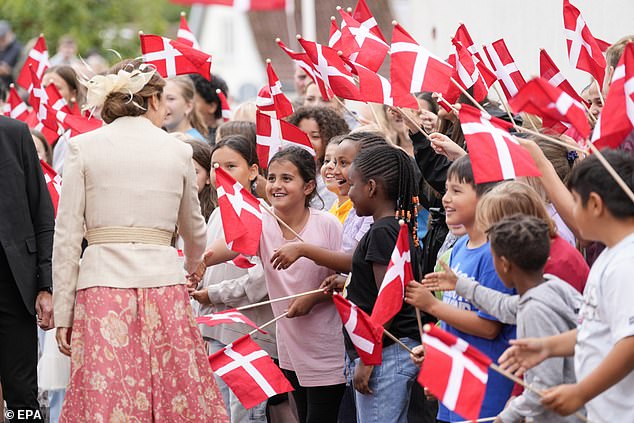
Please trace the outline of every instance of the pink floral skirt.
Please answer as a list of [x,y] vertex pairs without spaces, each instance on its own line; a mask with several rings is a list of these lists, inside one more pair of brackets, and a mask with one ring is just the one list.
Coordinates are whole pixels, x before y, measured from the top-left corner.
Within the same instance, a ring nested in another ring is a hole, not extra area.
[[97,423],[134,422],[228,422],[223,401],[214,379],[201,336],[193,317],[187,292],[183,284],[157,288],[137,289],[123,289],[103,287],[88,288],[77,293],[71,345],[71,376],[60,419],[61,423],[93,422]]

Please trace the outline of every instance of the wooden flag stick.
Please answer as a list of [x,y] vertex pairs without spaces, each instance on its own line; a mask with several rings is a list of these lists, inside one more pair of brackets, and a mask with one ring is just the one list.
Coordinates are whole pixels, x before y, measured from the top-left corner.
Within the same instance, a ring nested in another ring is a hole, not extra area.
[[344,102],[339,99],[336,95],[332,95],[334,96],[332,98],[336,100],[348,113],[349,114],[360,124],[363,125],[363,122],[346,106]]
[[588,142],[591,151],[597,156],[597,158],[615,180],[617,183],[630,199],[634,204],[634,194],[630,188],[623,180],[621,177],[609,163],[605,158],[598,148],[596,148],[592,142]]
[[524,132],[543,139],[571,150],[575,150],[585,154],[588,152],[584,149],[576,145],[571,144],[546,135],[539,132],[533,131],[527,128],[522,127],[515,125],[515,128],[520,132]]
[[598,81],[595,78],[594,83],[596,84],[600,100],[601,100],[602,105],[605,105],[605,103],[601,88]]
[[[490,368],[509,379],[518,384],[522,386],[526,389],[536,394],[541,397],[543,397],[543,392],[535,388],[531,385],[526,383],[524,380],[517,377],[511,373],[501,368],[497,364],[493,363],[490,366]],[[578,412],[575,412],[574,414],[579,420],[586,422],[590,422],[585,416]]]
[[510,120],[510,123],[514,124],[515,122],[512,114],[507,100],[505,96],[500,90],[498,87],[498,82],[496,81],[497,82],[493,84],[493,87],[508,116]]
[[418,131],[428,137],[429,137],[429,134],[419,125],[404,111],[399,107],[395,107],[396,111],[397,109],[401,115],[413,125],[415,126]]
[[475,106],[483,112],[488,113],[479,102],[476,101],[474,97],[465,90],[452,76],[450,80],[473,104]]
[[440,102],[442,102],[452,109],[455,113],[459,113],[458,109],[455,108],[453,104],[452,104],[442,97],[442,95],[438,93],[437,101]]
[[386,132],[385,129],[381,123],[377,114],[373,107],[372,108],[373,103],[368,103],[368,106],[370,109],[374,119],[378,127],[381,131]]
[[399,345],[406,350],[411,354],[415,355],[415,353],[406,345],[392,334],[389,332],[384,328],[383,330],[385,335],[387,336]]
[[308,291],[296,294],[278,298],[247,305],[236,308],[236,311],[241,311],[261,306],[295,298],[312,294],[320,292],[324,292],[323,289],[317,289]]
[[265,323],[260,326],[256,329],[252,330],[248,335],[250,336],[261,330],[266,327],[285,317],[288,313],[288,310],[280,315]]
[[278,222],[292,233],[299,241],[304,242],[304,241],[295,230],[294,230],[280,218],[279,218],[269,206],[263,203],[261,203],[261,207],[268,213],[275,218]]
[[497,417],[496,415],[495,417],[479,418],[481,419],[473,420],[466,420],[458,422],[455,423],[475,423],[494,422]]
[[415,307],[416,317],[418,325],[420,337],[421,337],[421,343],[423,338],[424,333],[422,321],[421,317],[421,313],[419,309]]

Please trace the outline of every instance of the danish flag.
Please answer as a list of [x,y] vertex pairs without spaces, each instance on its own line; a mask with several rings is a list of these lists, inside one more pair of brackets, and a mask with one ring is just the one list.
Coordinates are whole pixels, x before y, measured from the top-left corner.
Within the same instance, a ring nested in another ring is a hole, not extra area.
[[9,90],[9,94],[3,110],[4,115],[21,121],[25,122],[28,116],[28,107],[22,100],[13,84],[11,84]]
[[359,79],[359,85],[361,96],[363,101],[399,107],[418,109],[418,103],[415,97],[410,92],[403,92],[395,93],[392,89],[392,85],[388,79],[360,64],[347,61],[352,67],[354,73],[356,73]]
[[159,36],[146,34],[140,34],[140,38],[143,62],[154,65],[161,76],[165,78],[186,74],[197,73],[209,80],[211,79],[210,69],[212,60],[211,56],[199,50],[193,48],[183,43]]
[[211,327],[223,324],[231,324],[238,323],[248,325],[261,332],[266,334],[267,332],[261,329],[251,320],[243,314],[234,309],[230,309],[221,312],[200,316],[196,318],[196,323],[206,325]]
[[561,89],[574,99],[580,103],[586,103],[578,93],[574,89],[555,64],[545,49],[541,49],[539,59],[540,77],[545,79],[552,85]]
[[414,279],[411,262],[409,236],[408,235],[408,226],[403,223],[400,228],[397,240],[393,251],[372,312],[371,319],[378,325],[383,325],[394,317],[402,309],[405,290],[410,281]]
[[512,179],[521,176],[541,176],[541,175],[528,151],[522,147],[507,131],[511,128],[511,124],[500,119],[495,118],[471,106],[462,104],[459,115],[462,128],[467,144],[472,166],[474,177],[476,184]]
[[33,108],[32,112],[27,118],[27,124],[31,127],[41,132],[51,145],[58,139],[58,131],[59,127],[54,115],[48,112],[47,105],[55,110],[60,110],[66,113],[70,113],[70,109],[54,84],[48,84],[45,89],[41,85],[41,81],[37,76],[32,66],[28,66],[31,73],[31,84],[29,87],[29,102]]
[[274,118],[259,111],[256,111],[256,148],[261,168],[267,168],[269,162],[274,155],[283,148],[288,145],[294,145],[308,151],[311,155],[315,156],[316,154],[305,132],[293,125],[285,121]]
[[509,105],[515,113],[524,112],[540,116],[546,122],[567,122],[573,125],[583,138],[587,138],[590,134],[591,129],[588,122],[585,111],[581,103],[579,103],[562,90],[549,84],[544,78],[535,78],[527,83],[519,91],[515,97],[509,100]]
[[394,96],[403,97],[408,93],[424,91],[439,92],[446,92],[452,75],[453,67],[441,59],[435,56],[418,44],[400,25],[396,24],[393,29],[391,48],[390,77]]
[[564,35],[566,39],[568,53],[570,62],[573,67],[590,73],[599,83],[603,82],[605,73],[606,61],[600,46],[595,38],[591,33],[589,28],[579,10],[571,4],[569,0],[563,0]]
[[364,66],[373,71],[377,72],[381,66],[390,48],[386,42],[363,25],[342,9],[338,9],[342,18],[341,35],[341,48],[346,56],[351,60]]
[[333,301],[339,313],[347,333],[355,348],[362,362],[366,365],[379,365],[382,361],[382,345],[383,327],[375,323],[364,311],[341,295],[335,292],[333,295]]
[[352,17],[357,21],[361,23],[361,25],[369,30],[375,35],[385,42],[387,42],[381,31],[365,0],[358,0],[357,4],[353,12]]
[[488,95],[488,89],[496,82],[497,77],[488,67],[484,66],[483,62],[478,60],[468,51],[466,47],[459,42],[455,38],[451,40],[456,50],[456,71],[458,76],[457,81],[466,89],[473,87],[473,95],[476,101],[481,101]]
[[[278,37],[276,40],[276,42],[281,49],[291,58],[296,65],[300,68],[317,84],[317,78],[312,62],[310,58],[306,53],[302,53],[296,52],[287,47]],[[328,94],[329,94],[328,99],[332,96],[331,90]]]
[[30,52],[24,64],[16,81],[18,85],[25,89],[29,89],[32,82],[31,74],[29,68],[32,66],[36,74],[38,79],[41,79],[45,71],[50,65],[49,60],[49,56],[44,36],[40,35]]
[[488,380],[488,367],[493,363],[487,356],[461,339],[433,325],[426,325],[422,340],[425,348],[425,357],[417,381],[425,387],[448,408],[468,420],[474,420],[478,419]]
[[483,48],[497,78],[500,82],[505,95],[509,99],[517,94],[519,89],[526,84],[525,80],[517,66],[506,45],[504,39],[500,39],[486,46],[485,44]]
[[186,4],[199,4],[214,5],[231,6],[238,11],[263,10],[273,10],[284,9],[286,5],[286,0],[171,0],[175,3]]
[[220,101],[221,107],[222,117],[224,122],[231,120],[232,116],[232,111],[230,107],[226,97],[224,93],[221,89],[216,89],[216,93],[218,96]]
[[634,43],[631,42],[626,45],[622,56],[615,70],[606,100],[605,106],[602,110],[594,130],[592,140],[597,148],[609,147],[614,148],[618,147],[629,136],[631,136],[634,129]]
[[62,181],[61,177],[57,174],[53,168],[44,161],[40,160],[41,165],[47,187],[53,204],[55,217],[58,209],[59,200],[61,193],[61,187]]
[[351,73],[346,67],[345,63],[335,50],[312,41],[299,38],[299,43],[301,44],[312,63],[317,84],[324,99],[331,99],[330,91],[336,95],[347,99],[360,100],[361,97],[360,92]]
[[342,36],[342,32],[341,32],[334,16],[331,16],[331,23],[329,36],[328,43],[328,47],[332,48],[337,51],[342,49],[342,45],[341,40]]
[[209,362],[215,374],[221,378],[229,387],[245,408],[249,409],[261,403],[274,395],[292,391],[292,387],[279,368],[265,351],[261,349],[258,345],[249,335],[245,335],[219,351],[209,356]]
[[215,171],[218,200],[225,237],[229,249],[247,255],[256,255],[262,231],[262,216],[259,201],[237,181],[219,166]]
[[456,41],[462,44],[477,60],[477,62],[482,62],[482,57],[478,51],[476,46],[465,25],[461,23],[456,31],[454,37]]
[[198,50],[200,50],[200,46],[194,34],[190,29],[184,12],[181,12],[180,19],[180,23],[179,28],[177,32],[177,37],[176,41]]
[[70,130],[70,138],[99,128],[104,124],[101,120],[96,118],[88,118],[84,116],[65,112],[61,110],[56,110],[46,104],[47,114],[55,117],[55,118],[65,129]]
[[270,60],[267,60],[267,66],[266,70],[268,79],[269,96],[271,97],[273,108],[272,108],[276,113],[276,119],[282,119],[293,113],[293,107],[291,102],[282,91],[282,86],[274,70]]

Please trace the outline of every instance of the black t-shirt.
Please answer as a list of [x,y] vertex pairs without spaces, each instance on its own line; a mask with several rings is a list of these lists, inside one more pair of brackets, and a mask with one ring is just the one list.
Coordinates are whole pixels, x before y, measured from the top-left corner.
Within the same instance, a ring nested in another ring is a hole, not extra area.
[[[393,217],[384,217],[373,223],[369,230],[360,241],[353,255],[352,264],[352,277],[347,289],[347,298],[368,314],[371,315],[379,290],[377,283],[374,276],[373,263],[387,266],[389,262],[397,240],[400,227],[397,220]],[[420,340],[419,332],[414,308],[404,301],[401,310],[396,314],[387,330],[398,338],[407,337]],[[416,280],[420,280],[420,250],[414,246],[412,237],[410,233],[410,248],[413,274]],[[348,355],[352,358],[358,357],[353,345],[344,329],[345,344]],[[395,343],[389,337],[383,336],[383,345],[387,346]],[[435,320],[430,316],[422,313],[423,324]]]

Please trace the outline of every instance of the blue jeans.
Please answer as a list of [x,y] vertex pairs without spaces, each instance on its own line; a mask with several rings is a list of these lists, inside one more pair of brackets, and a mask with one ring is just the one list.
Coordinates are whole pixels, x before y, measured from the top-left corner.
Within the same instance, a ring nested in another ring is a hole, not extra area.
[[[384,348],[382,354],[382,364],[374,367],[369,382],[369,388],[373,391],[373,395],[364,395],[355,390],[355,395],[358,423],[407,423],[407,414],[410,398],[412,385],[415,380],[419,369],[411,360],[407,351],[396,343]],[[409,338],[401,338],[402,342],[411,348],[420,344]],[[355,366],[359,363],[358,357],[354,362]]]

